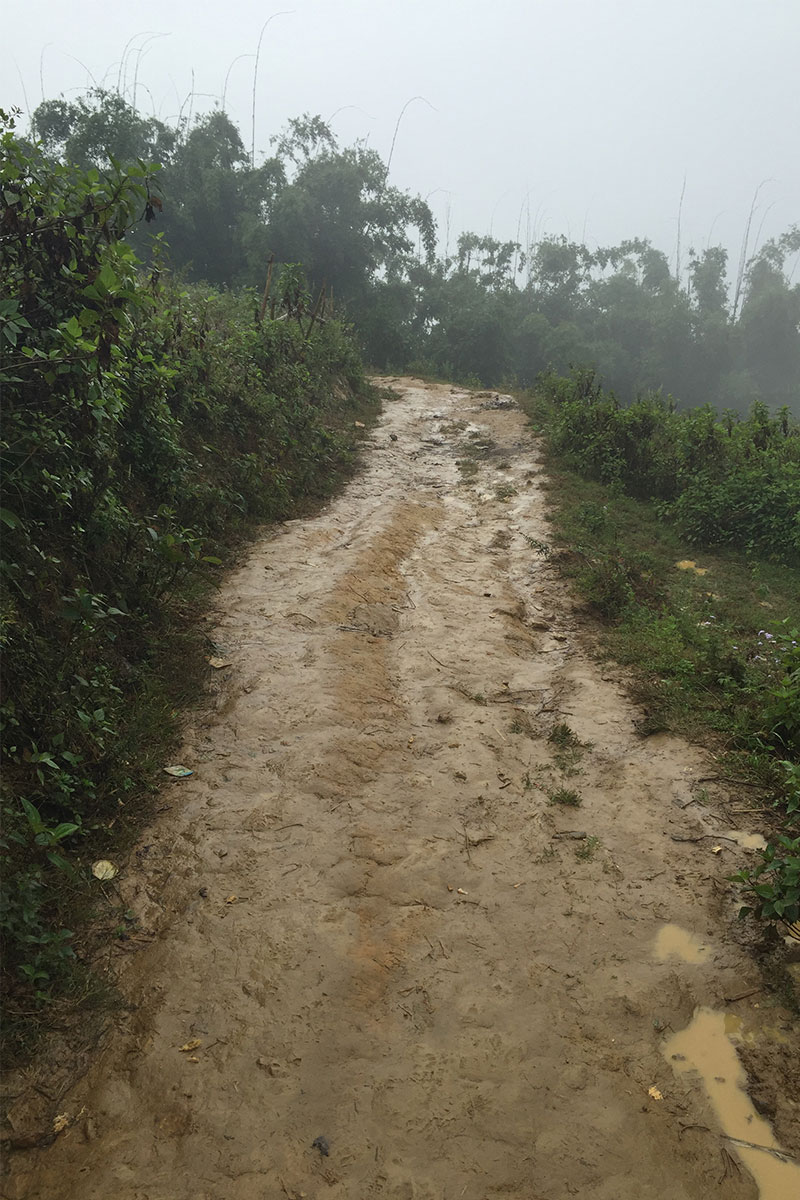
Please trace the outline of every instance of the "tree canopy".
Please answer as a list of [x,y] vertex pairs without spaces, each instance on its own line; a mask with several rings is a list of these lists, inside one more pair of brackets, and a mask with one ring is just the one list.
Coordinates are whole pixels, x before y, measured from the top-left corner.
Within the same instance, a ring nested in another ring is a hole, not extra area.
[[[722,245],[689,250],[686,269],[677,276],[665,254],[644,238],[630,238],[615,246],[591,248],[562,236],[542,237],[530,246],[464,230],[452,256],[440,253],[433,216],[424,199],[392,186],[382,157],[363,143],[342,147],[322,117],[305,113],[273,138],[274,154],[258,166],[251,162],[236,124],[219,108],[173,127],[139,113],[117,92],[97,90],[71,103],[61,99],[46,101],[34,113],[33,130],[49,157],[105,171],[114,161],[160,165],[156,186],[164,208],[157,228],[168,246],[170,264],[190,278],[220,285],[262,287],[268,262],[301,263],[313,288],[328,287],[354,324],[367,358],[380,368],[408,367],[474,378],[487,385],[506,381],[529,385],[544,369],[592,366],[624,400],[652,390],[673,394],[679,404],[747,410],[754,400],[800,412],[800,284],[792,282],[792,268],[800,249],[800,226],[764,244],[730,276],[728,253]],[[151,227],[133,234],[139,256],[147,258],[155,232]]]

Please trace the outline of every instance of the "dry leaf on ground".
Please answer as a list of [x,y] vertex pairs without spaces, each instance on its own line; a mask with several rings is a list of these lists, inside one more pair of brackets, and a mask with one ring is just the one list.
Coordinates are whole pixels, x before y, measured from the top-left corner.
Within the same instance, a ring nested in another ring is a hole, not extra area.
[[98,860],[93,864],[91,869],[94,877],[102,881],[113,879],[118,873],[118,869],[114,864],[107,860]]

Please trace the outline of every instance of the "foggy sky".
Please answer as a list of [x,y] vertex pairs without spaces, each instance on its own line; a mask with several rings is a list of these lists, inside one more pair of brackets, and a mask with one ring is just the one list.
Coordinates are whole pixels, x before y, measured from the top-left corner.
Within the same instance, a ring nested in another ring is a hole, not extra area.
[[137,49],[150,31],[169,35],[149,42],[139,61],[138,107],[173,122],[195,84],[194,113],[215,105],[230,67],[226,105],[250,150],[253,58],[234,59],[254,52],[263,21],[284,7],[295,11],[272,20],[263,38],[257,90],[256,158],[270,152],[269,139],[293,116],[317,112],[330,121],[342,145],[362,138],[387,158],[399,113],[412,97],[398,131],[391,167],[392,183],[429,197],[444,243],[449,208],[450,250],[463,229],[510,238],[562,233],[594,245],[609,245],[631,236],[647,236],[675,262],[679,202],[685,178],[681,239],[683,263],[689,247],[721,242],[731,250],[734,267],[754,191],[763,180],[753,231],[763,240],[800,221],[800,0],[397,0],[278,0],[268,5],[245,0],[199,5],[196,0],[167,0],[146,6],[43,0],[4,5],[0,71],[0,107],[35,107],[42,97],[74,99],[93,77],[115,87],[124,46],[133,37],[123,74],[131,95]]

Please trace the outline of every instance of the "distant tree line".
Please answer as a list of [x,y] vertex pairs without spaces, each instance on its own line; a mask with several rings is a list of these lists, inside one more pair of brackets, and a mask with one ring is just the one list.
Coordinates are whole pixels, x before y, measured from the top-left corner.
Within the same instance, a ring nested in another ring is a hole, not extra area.
[[102,169],[114,161],[161,163],[157,189],[164,208],[157,221],[136,234],[137,252],[146,259],[156,236],[167,241],[171,266],[192,278],[218,285],[263,287],[268,261],[302,263],[314,290],[325,286],[356,327],[366,358],[378,368],[422,370],[492,384],[530,385],[542,371],[592,366],[623,401],[657,389],[673,396],[681,406],[712,405],[745,413],[755,401],[800,412],[800,283],[793,283],[790,271],[800,249],[800,226],[764,243],[731,279],[727,251],[719,245],[689,252],[687,277],[676,278],[665,254],[638,237],[612,247],[593,249],[564,237],[546,237],[529,246],[470,233],[460,235],[454,254],[437,254],[436,224],[425,201],[389,185],[387,165],[362,142],[343,149],[321,117],[304,115],[273,140],[274,155],[255,167],[246,151],[239,130],[224,111],[215,110],[175,129],[137,112],[116,92],[94,91],[74,102],[53,99],[40,105],[33,117],[33,132],[49,156]]

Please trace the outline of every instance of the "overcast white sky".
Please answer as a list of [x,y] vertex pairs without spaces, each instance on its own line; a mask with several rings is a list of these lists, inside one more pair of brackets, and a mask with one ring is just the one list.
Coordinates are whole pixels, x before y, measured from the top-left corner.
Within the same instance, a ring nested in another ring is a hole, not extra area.
[[[0,107],[37,105],[42,96],[74,98],[89,81],[85,68],[115,86],[119,61],[130,38],[126,75],[129,88],[146,32],[167,34],[148,43],[139,64],[139,106],[172,121],[194,85],[197,92],[221,96],[228,71],[227,107],[250,147],[253,70],[253,55],[264,20],[284,7],[295,11],[272,19],[263,39],[257,91],[256,156],[269,151],[269,138],[291,117],[307,111],[327,117],[344,144],[362,138],[387,157],[399,113],[413,96],[399,128],[390,177],[395,184],[427,196],[443,232],[449,204],[452,245],[462,229],[524,240],[527,218],[521,214],[529,196],[530,234],[563,233],[595,245],[646,235],[674,261],[679,203],[685,175],[682,248],[720,241],[737,254],[754,191],[763,180],[754,232],[762,221],[761,240],[800,221],[800,0],[385,0],[278,0],[267,5],[250,0],[163,0],[145,5],[58,0],[9,0],[4,6],[0,69]],[[197,96],[195,111],[216,101]]]

